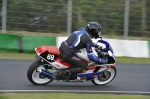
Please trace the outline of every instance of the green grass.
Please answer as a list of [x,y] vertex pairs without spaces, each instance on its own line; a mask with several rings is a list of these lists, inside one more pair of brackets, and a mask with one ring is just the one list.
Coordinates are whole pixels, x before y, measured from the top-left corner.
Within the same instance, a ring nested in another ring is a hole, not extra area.
[[65,93],[8,93],[4,94],[0,94],[0,99],[150,99],[150,96],[142,95],[120,95],[104,94],[81,94]]
[[[10,52],[0,52],[0,59],[14,59],[29,60],[34,60],[35,58],[36,53],[24,53]],[[124,57],[117,57],[116,59],[117,63],[127,63],[142,64],[150,64],[150,58],[138,58]]]
[[150,58],[138,58],[124,57],[117,57],[116,59],[117,63],[128,63],[141,64],[150,64]]
[[24,53],[10,52],[0,52],[0,59],[15,59],[28,60],[34,60],[35,58],[36,53]]

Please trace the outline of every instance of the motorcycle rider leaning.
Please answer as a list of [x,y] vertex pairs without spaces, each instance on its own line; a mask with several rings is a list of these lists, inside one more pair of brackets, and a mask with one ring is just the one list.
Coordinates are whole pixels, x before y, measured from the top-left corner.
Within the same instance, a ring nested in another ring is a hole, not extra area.
[[79,73],[77,72],[82,72],[83,70],[87,70],[87,68],[88,64],[87,64],[81,60],[81,59],[76,56],[76,54],[80,49],[85,48],[86,48],[87,54],[89,59],[98,63],[103,64],[105,61],[105,59],[98,58],[92,51],[92,43],[93,45],[91,38],[95,38],[96,39],[100,36],[102,29],[101,25],[97,22],[89,22],[87,26],[86,27],[85,29],[83,26],[83,28],[77,31],[76,31],[70,35],[67,39],[68,40],[66,40],[62,42],[60,48],[59,46],[60,54],[60,58],[64,61],[68,62],[73,65],[72,66],[72,67],[67,69],[63,71],[61,71],[60,70],[59,75],[64,75],[68,72]]

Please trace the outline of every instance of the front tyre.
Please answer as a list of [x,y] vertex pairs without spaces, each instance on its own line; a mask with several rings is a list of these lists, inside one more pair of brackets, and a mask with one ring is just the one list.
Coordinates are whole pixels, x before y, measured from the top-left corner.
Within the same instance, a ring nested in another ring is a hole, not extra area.
[[52,80],[53,82],[53,80],[43,76],[38,72],[37,73],[37,68],[40,68],[46,70],[47,68],[46,69],[47,64],[42,63],[40,60],[38,61],[34,61],[36,62],[32,63],[27,72],[27,76],[29,81],[32,83],[36,85],[44,85],[50,83]]
[[[104,85],[110,83],[115,77],[117,72],[116,67],[112,67],[110,68],[103,73],[100,74],[92,80],[91,81],[93,84],[98,85]],[[105,74],[104,75],[104,73],[105,73]]]

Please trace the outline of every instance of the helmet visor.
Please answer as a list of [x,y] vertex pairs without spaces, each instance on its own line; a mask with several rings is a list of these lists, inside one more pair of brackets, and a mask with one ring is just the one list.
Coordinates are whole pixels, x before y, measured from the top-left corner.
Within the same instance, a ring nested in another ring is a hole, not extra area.
[[101,31],[99,31],[98,33],[99,37],[101,35]]

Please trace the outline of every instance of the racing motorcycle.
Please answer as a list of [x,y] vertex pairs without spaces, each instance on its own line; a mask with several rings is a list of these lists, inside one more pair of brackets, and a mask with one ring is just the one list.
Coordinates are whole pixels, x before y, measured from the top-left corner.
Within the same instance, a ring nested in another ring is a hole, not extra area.
[[87,55],[86,50],[86,49],[80,49],[76,55],[86,63],[88,64],[88,70],[78,73],[66,73],[66,75],[64,76],[59,75],[59,77],[56,76],[58,73],[59,72],[72,67],[73,66],[69,63],[64,61],[60,58],[60,54],[59,49],[55,46],[40,46],[36,48],[35,49],[37,56],[36,54],[36,59],[34,63],[32,63],[27,72],[27,76],[29,81],[34,84],[37,85],[44,85],[49,83],[53,81],[53,80],[70,81],[91,81],[93,84],[98,85],[104,85],[109,83],[115,78],[117,70],[116,71],[115,62],[116,62],[114,53],[112,48],[110,44],[106,41],[101,38],[103,37],[100,37],[100,41],[99,39],[93,46],[92,49],[95,55],[101,58],[105,58],[106,62],[104,64],[100,64],[90,60]]

